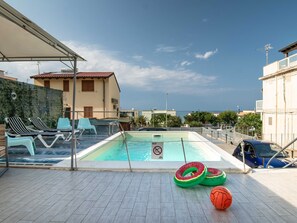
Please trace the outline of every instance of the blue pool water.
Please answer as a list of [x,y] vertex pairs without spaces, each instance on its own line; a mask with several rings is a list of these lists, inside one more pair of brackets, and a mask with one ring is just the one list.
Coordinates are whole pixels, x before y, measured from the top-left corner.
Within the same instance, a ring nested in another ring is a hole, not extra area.
[[[170,132],[155,136],[161,133],[140,133],[138,136],[137,133],[130,134],[126,134],[128,151],[129,151],[130,160],[133,161],[184,161],[184,156],[182,143],[180,138],[183,138],[186,157],[187,161],[217,161],[221,159],[220,155],[209,147],[205,148],[205,142],[198,138],[189,140],[187,133],[175,134]],[[123,139],[121,136],[111,141],[87,155],[81,160],[88,161],[127,161],[127,154],[125,144],[123,143]],[[152,142],[163,142],[163,160],[156,159],[152,159]]]

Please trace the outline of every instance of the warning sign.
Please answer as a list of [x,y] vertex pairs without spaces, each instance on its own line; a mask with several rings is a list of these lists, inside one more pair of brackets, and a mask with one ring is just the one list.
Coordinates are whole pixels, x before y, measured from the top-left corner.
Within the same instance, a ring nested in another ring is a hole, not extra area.
[[152,142],[152,150],[151,155],[152,153],[152,159],[163,159],[163,142]]

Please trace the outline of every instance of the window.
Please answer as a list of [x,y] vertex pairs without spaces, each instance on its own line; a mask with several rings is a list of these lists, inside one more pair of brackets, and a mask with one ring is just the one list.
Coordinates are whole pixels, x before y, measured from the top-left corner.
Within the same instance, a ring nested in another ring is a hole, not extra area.
[[63,91],[65,92],[69,92],[69,80],[63,80]]
[[271,125],[272,125],[272,117],[269,117],[268,120],[268,124]]
[[93,107],[89,106],[88,107],[84,107],[84,117],[87,118],[92,118],[93,116]]
[[50,81],[48,80],[44,80],[44,87],[49,88],[50,88]]
[[82,80],[82,91],[85,92],[90,91],[94,91],[94,80]]
[[64,113],[64,117],[66,117],[70,119],[71,117],[71,108],[70,107],[66,107]]

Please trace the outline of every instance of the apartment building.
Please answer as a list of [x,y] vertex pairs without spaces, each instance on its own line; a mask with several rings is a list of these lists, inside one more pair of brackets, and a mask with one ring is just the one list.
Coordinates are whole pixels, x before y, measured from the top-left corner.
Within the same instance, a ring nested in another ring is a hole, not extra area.
[[[120,98],[120,88],[115,75],[113,72],[77,72],[76,81],[76,102],[75,106],[76,114],[75,120],[83,117],[103,119],[104,118],[119,118]],[[73,71],[69,70],[61,70],[61,72],[54,72],[44,73],[32,76],[35,85],[61,90],[63,91],[63,105],[65,116],[71,117],[73,94]]]
[[259,79],[262,80],[263,88],[262,112],[263,128],[262,130],[263,134],[263,139],[273,141],[283,146],[287,144],[297,136],[297,102],[296,98],[297,92],[297,53],[291,53],[297,49],[297,41],[279,50],[284,55],[284,59],[276,61],[263,67],[263,76]]

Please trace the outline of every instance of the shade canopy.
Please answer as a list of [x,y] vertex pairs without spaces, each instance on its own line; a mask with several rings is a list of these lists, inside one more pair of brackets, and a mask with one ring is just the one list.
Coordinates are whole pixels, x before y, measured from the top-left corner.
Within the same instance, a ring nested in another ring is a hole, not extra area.
[[294,50],[297,50],[297,42],[293,42],[295,43],[292,43],[285,47],[279,50],[279,52],[283,52],[281,53],[285,54],[289,55],[287,54]]
[[[75,102],[77,61],[84,61],[84,59],[52,36],[19,12],[5,2],[0,0],[0,28],[1,32],[0,37],[0,62],[33,61],[73,61],[73,73],[74,71],[73,80],[73,102],[72,117],[75,116]],[[71,170],[74,170],[74,155],[76,152],[76,140],[74,136],[72,139],[71,152]],[[75,136],[74,131],[75,120],[72,118],[72,135]]]
[[0,39],[0,62],[26,61],[63,61],[84,60],[84,59],[62,43],[49,34],[33,22],[2,0],[0,2],[0,28],[1,32]]

